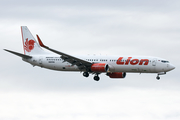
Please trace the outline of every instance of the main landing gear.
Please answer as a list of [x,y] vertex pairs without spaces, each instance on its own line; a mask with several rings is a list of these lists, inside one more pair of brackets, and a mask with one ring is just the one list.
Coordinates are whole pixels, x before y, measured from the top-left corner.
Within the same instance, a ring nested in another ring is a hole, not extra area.
[[89,73],[88,72],[84,72],[83,75],[84,77],[88,77],[89,75]]
[[[96,72],[96,75],[94,76],[94,80],[97,81],[101,80],[100,79],[100,78]],[[88,72],[84,72],[83,75],[85,77],[89,77],[89,73]]]
[[99,81],[100,79],[100,78],[97,73],[94,77],[94,78],[95,81]]

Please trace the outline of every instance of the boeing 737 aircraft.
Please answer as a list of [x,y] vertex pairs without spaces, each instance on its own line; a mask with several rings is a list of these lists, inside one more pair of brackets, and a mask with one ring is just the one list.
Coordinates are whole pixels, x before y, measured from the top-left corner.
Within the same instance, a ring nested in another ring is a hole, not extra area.
[[[30,32],[28,28],[26,26],[22,26],[21,28],[23,45],[24,50],[24,54],[5,49],[4,50],[14,54],[22,58],[22,60],[31,64],[34,66],[38,66],[44,68],[61,71],[78,71],[83,72],[83,77],[88,77],[90,73],[91,74],[94,74],[94,78],[95,82],[100,80],[99,74],[104,73],[111,78],[124,78],[126,77],[126,73],[130,72],[133,73],[157,73],[157,77],[155,77],[159,80],[160,79],[159,75],[163,75],[167,72],[173,70],[175,67],[168,61],[164,59],[158,57],[142,56],[120,56],[122,55],[116,56],[91,56],[87,55],[76,56],[71,55],[55,50],[44,45],[38,35],[37,36],[38,44],[36,40]],[[52,52],[50,52],[44,51],[42,48],[44,48],[50,51]]]

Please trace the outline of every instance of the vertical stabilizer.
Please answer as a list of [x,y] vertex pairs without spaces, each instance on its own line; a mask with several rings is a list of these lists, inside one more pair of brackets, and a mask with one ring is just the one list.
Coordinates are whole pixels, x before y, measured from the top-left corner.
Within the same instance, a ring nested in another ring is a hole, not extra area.
[[24,53],[26,55],[32,55],[41,54],[45,54],[46,53],[39,45],[36,40],[31,33],[27,27],[28,26],[21,26],[22,38],[23,43]]

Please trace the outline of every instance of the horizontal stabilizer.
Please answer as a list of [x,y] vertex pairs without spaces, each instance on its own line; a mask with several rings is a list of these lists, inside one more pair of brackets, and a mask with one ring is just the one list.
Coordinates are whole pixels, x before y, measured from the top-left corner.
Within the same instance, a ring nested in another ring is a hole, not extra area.
[[30,56],[26,55],[12,51],[5,49],[4,50],[6,51],[16,55],[20,57],[28,59],[33,58]]

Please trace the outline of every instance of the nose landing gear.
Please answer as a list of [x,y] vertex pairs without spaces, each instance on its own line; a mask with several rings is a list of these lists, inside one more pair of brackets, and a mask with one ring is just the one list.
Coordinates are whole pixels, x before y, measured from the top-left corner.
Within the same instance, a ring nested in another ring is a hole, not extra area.
[[156,78],[158,80],[160,80],[160,78],[158,74]]
[[165,75],[167,73],[165,72],[159,72],[157,75],[156,79],[159,80],[160,79],[159,75]]

